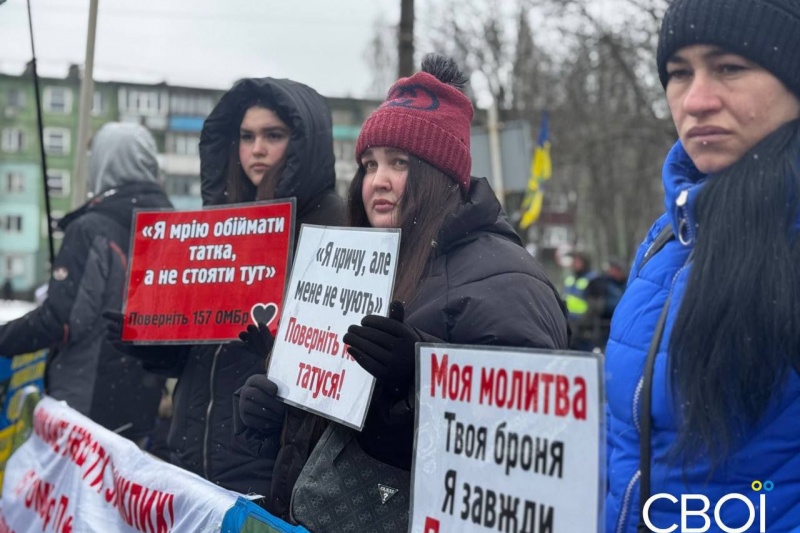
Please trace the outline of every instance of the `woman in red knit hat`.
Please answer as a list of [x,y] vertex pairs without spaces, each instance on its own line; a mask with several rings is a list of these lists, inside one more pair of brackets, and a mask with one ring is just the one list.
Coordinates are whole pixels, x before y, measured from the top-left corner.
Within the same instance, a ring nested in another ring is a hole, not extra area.
[[[395,82],[385,101],[365,122],[357,142],[356,157],[359,167],[348,194],[350,226],[402,229],[396,281],[389,317],[370,315],[351,327],[343,339],[355,360],[378,380],[364,429],[354,439],[371,460],[360,463],[361,478],[373,471],[393,478],[398,491],[385,501],[379,497],[377,484],[362,483],[364,501],[374,501],[376,512],[350,512],[358,490],[342,479],[324,478],[329,493],[340,495],[334,505],[304,505],[304,501],[316,501],[308,492],[307,473],[304,469],[293,491],[291,516],[312,531],[346,531],[351,524],[359,531],[406,531],[410,501],[409,487],[414,431],[414,359],[416,342],[518,346],[551,349],[568,348],[567,320],[561,299],[538,263],[525,250],[486,180],[471,178],[470,123],[474,112],[470,101],[461,90],[466,80],[451,59],[429,55],[422,64],[422,72]],[[241,395],[244,408],[256,409],[246,403],[257,395]]]
[[[355,360],[378,379],[384,395],[405,400],[413,383],[413,347],[418,341],[555,348],[567,347],[566,319],[561,299],[537,262],[524,249],[486,179],[470,177],[470,123],[474,112],[470,101],[461,90],[466,81],[452,59],[430,55],[423,61],[422,72],[395,82],[385,101],[364,123],[356,145],[357,172],[348,194],[348,214],[350,226],[402,228],[401,245],[390,318],[369,315],[343,338]],[[380,443],[386,439],[377,434],[375,456],[384,455],[387,462],[409,469],[412,434],[403,434],[405,441],[391,441],[396,453]],[[370,435],[367,427],[361,436]]]

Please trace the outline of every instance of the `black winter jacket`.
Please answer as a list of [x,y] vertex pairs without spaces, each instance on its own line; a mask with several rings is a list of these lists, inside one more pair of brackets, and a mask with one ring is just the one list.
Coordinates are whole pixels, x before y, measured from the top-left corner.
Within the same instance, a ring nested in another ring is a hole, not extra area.
[[106,338],[106,325],[101,315],[104,310],[120,310],[122,306],[130,238],[133,208],[167,208],[172,207],[160,186],[153,182],[132,182],[107,191],[63,218],[59,225],[65,232],[60,250],[54,262],[46,301],[38,308],[18,319],[0,327],[0,353],[14,356],[56,344],[56,350],[46,366],[46,393],[57,399],[66,401],[70,406],[110,430],[133,424],[120,434],[133,440],[149,435],[155,424],[164,380],[143,370],[141,362],[116,350]]
[[[405,322],[415,328],[425,342],[565,349],[569,346],[566,307],[539,264],[523,247],[486,180],[472,178],[469,198],[445,224],[440,235],[437,253],[433,258],[414,299],[407,305]],[[377,383],[365,426],[357,441],[368,454],[388,464],[410,471],[414,432],[414,412],[408,408],[408,400],[389,400]],[[287,427],[291,427],[293,438],[284,440],[276,467],[268,510],[287,520],[292,519],[289,510],[292,490],[310,452],[319,437],[318,418],[310,414],[303,420],[296,413],[294,424],[290,426],[291,417],[287,417]]]
[[[172,462],[228,489],[243,493],[268,494],[281,428],[263,428],[275,437],[265,440],[263,431],[256,437],[246,433],[234,439],[233,422],[233,395],[251,375],[265,372],[265,361],[235,344],[164,347],[158,357],[152,354],[148,366],[152,371],[179,377],[173,396],[173,419],[168,438]],[[202,190],[204,206],[225,204],[225,174],[231,140],[238,132],[245,105],[257,99],[276,108],[276,112],[292,129],[286,153],[286,164],[277,185],[275,198],[296,198],[296,244],[301,224],[340,225],[345,217],[343,201],[336,195],[331,117],[326,101],[312,89],[292,81],[264,78],[242,80],[226,93],[204,123],[200,145]],[[165,361],[164,350],[171,352]]]
[[[553,349],[568,349],[567,312],[562,300],[536,260],[525,250],[486,180],[473,178],[468,201],[445,224],[438,243],[439,252],[434,258],[414,298],[407,307],[405,322],[417,330],[425,342],[443,342],[451,344],[490,345]],[[366,453],[381,461],[410,471],[414,434],[414,412],[408,408],[406,399],[399,402],[388,400],[377,385],[364,428],[357,438]]]

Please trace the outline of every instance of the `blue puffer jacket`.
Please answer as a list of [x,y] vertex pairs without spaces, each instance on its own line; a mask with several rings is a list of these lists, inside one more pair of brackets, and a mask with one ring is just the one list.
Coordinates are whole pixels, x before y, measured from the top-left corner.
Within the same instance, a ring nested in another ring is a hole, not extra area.
[[[774,396],[761,420],[742,448],[734,452],[708,479],[709,467],[705,462],[684,469],[682,463],[673,461],[667,454],[676,437],[676,420],[667,377],[667,346],[688,279],[689,268],[685,264],[694,243],[693,204],[706,178],[698,172],[681,145],[677,143],[668,155],[663,171],[666,211],[654,224],[636,256],[628,287],[614,315],[607,351],[606,371],[608,430],[608,491],[606,503],[606,533],[635,533],[639,519],[639,424],[643,368],[655,327],[667,297],[671,292],[671,301],[663,336],[656,359],[653,380],[651,442],[651,494],[668,493],[678,499],[678,504],[662,498],[653,502],[649,514],[652,525],[665,531],[677,524],[676,532],[681,531],[681,494],[704,494],[709,500],[710,531],[721,531],[714,518],[715,505],[727,493],[740,493],[751,501],[755,509],[755,519],[748,531],[758,532],[761,513],[759,493],[765,495],[766,532],[800,531],[800,377],[792,371],[784,389]],[[737,531],[748,522],[751,513],[743,501],[731,500],[720,507],[721,522]],[[672,239],[639,270],[643,257],[666,224],[671,224],[676,235],[683,228],[683,240]],[[754,492],[751,487],[753,480],[772,481],[774,488],[771,492]],[[704,528],[703,517],[688,516],[687,528]],[[701,509],[701,501],[689,501],[689,509]]]

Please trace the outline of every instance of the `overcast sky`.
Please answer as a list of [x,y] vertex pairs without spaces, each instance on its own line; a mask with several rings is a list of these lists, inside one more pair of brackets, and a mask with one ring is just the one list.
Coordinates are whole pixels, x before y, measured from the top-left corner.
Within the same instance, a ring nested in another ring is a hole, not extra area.
[[[308,84],[327,96],[364,96],[370,87],[371,76],[364,58],[368,44],[374,33],[375,22],[380,18],[387,24],[397,24],[400,0],[99,0],[95,58],[95,80],[138,81],[225,89],[241,77],[287,77]],[[89,0],[30,0],[39,75],[63,77],[70,63],[83,63],[86,45]],[[26,0],[7,0],[0,7],[0,73],[19,73],[31,56]]]

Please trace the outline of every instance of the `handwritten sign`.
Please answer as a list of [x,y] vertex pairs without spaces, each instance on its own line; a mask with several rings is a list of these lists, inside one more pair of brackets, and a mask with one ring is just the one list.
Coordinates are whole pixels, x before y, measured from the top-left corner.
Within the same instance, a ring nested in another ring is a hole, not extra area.
[[368,314],[387,315],[394,281],[400,234],[399,230],[338,228],[303,225],[284,308],[267,375],[278,384],[278,395],[289,403],[317,413],[360,430],[363,426],[375,379],[353,360],[341,339],[350,325],[357,324]]
[[288,201],[258,203],[241,206],[181,212],[159,211],[140,211],[136,213],[122,339],[136,343],[191,342],[212,342],[234,339],[249,323],[266,322],[275,333],[282,300],[293,235],[294,200]]
[[601,530],[600,520],[605,490],[600,468],[604,461],[602,362],[596,354],[442,345],[418,345],[417,374],[417,426],[412,483],[413,499],[411,532],[420,533],[511,531],[588,532]]

